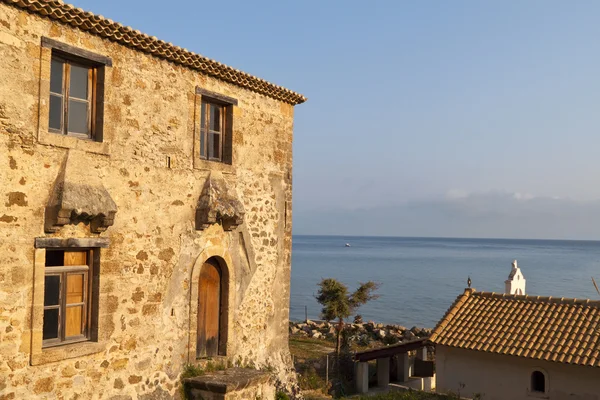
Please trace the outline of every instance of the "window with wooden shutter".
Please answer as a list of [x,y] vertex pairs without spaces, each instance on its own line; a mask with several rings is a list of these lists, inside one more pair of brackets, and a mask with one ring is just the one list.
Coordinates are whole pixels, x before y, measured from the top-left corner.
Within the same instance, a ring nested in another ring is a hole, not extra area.
[[217,161],[226,164],[232,164],[233,149],[232,148],[233,124],[233,107],[237,105],[237,100],[229,97],[197,88],[196,93],[201,96],[199,114],[198,145],[197,157],[201,159],[212,161]]
[[90,298],[91,288],[90,272],[93,249],[82,250],[53,250],[46,251],[44,299],[43,341],[44,347],[61,344],[81,341],[89,339],[90,315],[91,305]]
[[50,97],[49,122],[49,131],[87,139],[92,139],[95,126],[94,119],[94,105],[96,74],[97,69],[79,64],[57,56],[53,56],[51,66]]
[[112,60],[108,57],[68,45],[46,37],[41,37],[42,47],[51,49],[50,75],[47,132],[100,142],[103,142],[104,108],[104,84],[106,73],[105,67],[112,67]]

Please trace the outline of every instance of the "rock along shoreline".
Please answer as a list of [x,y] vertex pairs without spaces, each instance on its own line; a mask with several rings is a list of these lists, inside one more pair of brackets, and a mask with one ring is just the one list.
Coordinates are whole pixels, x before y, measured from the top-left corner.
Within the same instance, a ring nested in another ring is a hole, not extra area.
[[[349,340],[358,344],[366,346],[375,342],[380,342],[385,345],[397,344],[420,338],[430,336],[432,330],[428,328],[413,327],[409,328],[399,325],[377,323],[370,321],[365,323],[345,323],[345,330],[349,336]],[[290,321],[289,326],[289,332],[291,336],[304,337],[315,339],[335,340],[336,336],[336,322],[332,322],[320,320],[310,320],[306,321]]]

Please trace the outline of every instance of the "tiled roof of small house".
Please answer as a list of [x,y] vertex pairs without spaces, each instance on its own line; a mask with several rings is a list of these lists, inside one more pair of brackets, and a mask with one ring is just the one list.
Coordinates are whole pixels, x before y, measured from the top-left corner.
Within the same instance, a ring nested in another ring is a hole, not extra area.
[[294,105],[302,103],[307,100],[303,95],[266,81],[208,58],[130,28],[98,15],[83,10],[57,0],[0,0],[1,2],[24,9],[31,13],[60,22],[148,54],[176,63],[239,86]]
[[520,295],[510,295],[486,292],[477,292],[473,289],[466,289],[464,293],[458,297],[435,328],[429,340],[436,344],[458,348],[526,358],[587,366],[600,367],[600,301]]

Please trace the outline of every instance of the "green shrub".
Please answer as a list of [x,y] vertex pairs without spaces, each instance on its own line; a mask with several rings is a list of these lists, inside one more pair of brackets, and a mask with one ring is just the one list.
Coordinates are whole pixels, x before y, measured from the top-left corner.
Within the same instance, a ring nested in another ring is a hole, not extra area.
[[182,381],[185,379],[203,375],[206,371],[204,369],[198,366],[190,364],[186,364],[184,367],[183,371],[180,378]]
[[320,390],[325,389],[325,383],[324,379],[320,377],[314,367],[310,366],[299,374],[298,379],[300,388],[303,390]]
[[290,400],[288,395],[285,392],[281,391],[277,391],[276,393],[275,400]]

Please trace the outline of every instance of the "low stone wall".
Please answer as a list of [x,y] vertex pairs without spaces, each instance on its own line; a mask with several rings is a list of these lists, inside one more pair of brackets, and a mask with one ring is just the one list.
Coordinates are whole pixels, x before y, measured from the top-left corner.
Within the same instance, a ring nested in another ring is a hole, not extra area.
[[230,369],[214,372],[204,375],[184,380],[186,399],[195,400],[237,400],[260,399],[274,399],[276,389],[271,374],[263,371],[240,368],[230,368]]
[[[423,337],[428,337],[431,333],[431,329],[415,327],[409,328],[399,325],[387,325],[370,321],[366,323],[349,323],[345,324],[345,329],[349,335],[350,341],[358,343],[362,345],[368,345],[374,342],[380,342],[385,345],[401,343]],[[290,334],[302,336],[310,338],[334,340],[336,336],[337,323],[332,323],[327,321],[315,320],[310,320],[301,322],[290,322],[289,326]]]

